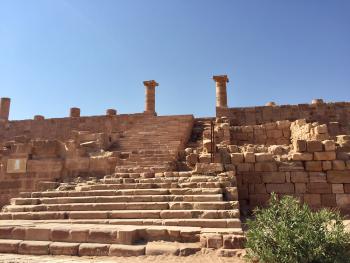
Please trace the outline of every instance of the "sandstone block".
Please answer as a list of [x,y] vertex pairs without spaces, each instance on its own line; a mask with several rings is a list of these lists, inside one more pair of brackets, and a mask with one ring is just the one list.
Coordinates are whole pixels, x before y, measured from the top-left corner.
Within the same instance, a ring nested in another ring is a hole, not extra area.
[[201,234],[200,238],[202,246],[202,247],[209,248],[213,248],[217,249],[222,247],[223,245],[223,238],[221,234],[220,234],[211,233]]
[[137,230],[133,228],[127,228],[125,229],[119,229],[117,233],[117,239],[118,243],[128,245],[134,244],[132,243],[136,240],[137,234]]
[[305,169],[308,171],[322,171],[322,162],[320,161],[306,161],[305,164]]
[[235,165],[239,163],[243,163],[244,159],[244,154],[242,153],[231,153],[231,160],[232,164],[236,164]]
[[311,141],[307,141],[307,151],[310,152],[321,152],[323,150],[323,146],[321,142],[316,140],[309,140]]
[[246,243],[246,239],[244,236],[240,235],[223,235],[223,247],[226,249],[243,249],[244,247],[245,241]]
[[272,193],[272,192],[280,194],[291,194],[295,192],[294,185],[293,183],[283,183],[281,184],[266,184],[266,188],[268,193]]
[[307,193],[314,194],[323,194],[332,193],[332,188],[331,184],[325,183],[308,183],[307,186]]
[[321,205],[321,195],[319,194],[304,194],[304,202],[313,207],[316,207]]
[[68,228],[55,228],[51,230],[51,235],[50,240],[55,241],[62,241],[62,242],[70,240],[69,239],[70,233],[70,229]]
[[109,249],[110,245],[105,244],[91,243],[82,243],[81,245],[80,243],[78,254],[80,256],[107,256],[109,253]]
[[265,183],[285,183],[286,181],[286,179],[285,172],[269,172],[271,173],[266,173],[262,174],[262,181]]
[[22,243],[22,240],[13,240],[9,239],[9,240],[4,239],[6,240],[0,240],[0,253],[14,253],[12,254],[18,253],[18,248],[21,241]]
[[293,153],[292,156],[292,160],[297,161],[309,161],[313,160],[313,154],[311,153],[303,153],[299,152],[301,153]]
[[327,207],[335,207],[336,205],[336,195],[334,194],[321,194],[321,202],[322,206]]
[[329,170],[331,171],[327,171],[327,181],[330,183],[350,183],[350,171],[345,170],[343,171],[339,171]]
[[48,228],[32,227],[34,228],[30,228],[26,229],[26,240],[46,241],[50,240],[51,230]]
[[216,147],[215,142],[213,142],[210,140],[205,139],[204,141],[203,139],[203,150],[207,153],[215,152],[216,151]]
[[225,171],[224,170],[224,168],[222,164],[220,163],[212,163],[208,164],[204,163],[197,163],[195,169],[195,173],[206,174],[211,174],[221,172]]
[[342,160],[333,160],[332,163],[333,170],[345,170],[346,168],[345,162]]
[[254,164],[252,163],[239,163],[237,166],[237,171],[240,172],[249,172],[254,171]]
[[332,140],[326,140],[322,142],[324,147],[324,150],[327,151],[335,151],[336,147],[335,142]]
[[336,194],[336,203],[338,207],[342,209],[347,209],[348,211],[350,204],[350,194]]
[[329,151],[331,152],[314,152],[314,160],[318,160],[327,161],[335,160],[336,158],[336,153],[333,151]]
[[343,184],[344,188],[344,193],[350,193],[350,184]]
[[244,155],[244,161],[247,163],[254,163],[255,161],[255,154],[252,152],[245,152]]
[[256,162],[264,162],[273,161],[273,155],[270,153],[255,153],[255,158]]
[[148,255],[154,255],[152,256],[161,255],[179,255],[180,249],[179,251],[179,247],[175,244],[170,243],[152,242],[148,242],[145,249],[145,254]]
[[190,154],[186,156],[186,160],[187,164],[191,165],[189,166],[194,166],[195,164],[199,162],[199,158],[198,154],[194,153],[190,153]]
[[306,193],[306,183],[295,183],[295,193],[298,194],[302,194]]
[[109,251],[109,256],[127,257],[136,256],[140,256],[145,255],[145,246],[143,245],[124,245],[114,244],[116,245],[111,245]]
[[323,171],[327,171],[332,169],[332,162],[330,161],[322,161],[322,169]]
[[253,208],[254,207],[264,205],[267,203],[270,198],[270,195],[268,194],[250,194],[249,197],[250,206]]
[[255,171],[260,172],[272,172],[277,171],[277,164],[274,162],[263,162],[259,163],[255,163]]
[[265,194],[267,193],[265,184],[263,183],[261,184],[254,184],[254,193],[259,194]]
[[293,147],[296,152],[305,152],[307,149],[307,145],[306,140],[297,140],[293,141]]
[[325,183],[327,182],[327,178],[326,173],[320,172],[309,172],[309,180],[312,184],[313,182],[318,183]]
[[49,253],[49,246],[51,242],[45,241],[22,241],[19,245],[18,252],[19,254],[38,255],[48,255]]
[[296,171],[298,172],[291,172],[291,182],[296,183],[307,183],[309,181],[308,174],[307,172],[300,172]]
[[89,232],[88,238],[88,242],[95,243],[115,243],[117,240],[117,231],[112,231],[108,229],[104,230],[105,229],[91,229]]
[[81,243],[82,242],[86,242],[88,238],[89,232],[88,230],[82,229],[71,229],[69,238],[70,242],[77,242]]
[[11,226],[0,226],[0,239],[9,239],[13,238],[12,233],[13,227]]
[[58,242],[52,242],[49,247],[50,253],[50,254],[55,255],[61,255],[74,256],[78,255],[79,243]]
[[240,151],[238,146],[236,145],[228,145],[229,152],[232,153],[239,153],[239,151]]
[[338,194],[340,193],[344,193],[344,185],[342,184],[331,184],[332,188],[332,193]]
[[65,168],[69,170],[75,170],[84,171],[88,171],[89,167],[90,158],[86,158],[80,157],[82,158],[67,158],[65,161]]

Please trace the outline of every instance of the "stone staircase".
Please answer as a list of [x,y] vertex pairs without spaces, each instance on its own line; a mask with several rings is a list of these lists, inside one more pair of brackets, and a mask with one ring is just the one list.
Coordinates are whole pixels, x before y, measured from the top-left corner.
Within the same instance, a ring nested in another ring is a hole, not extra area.
[[204,249],[217,249],[224,254],[228,251],[241,248],[244,238],[239,217],[239,208],[235,176],[231,171],[215,175],[204,175],[191,172],[162,172],[124,173],[118,172],[97,181],[88,181],[72,185],[69,191],[54,190],[42,192],[21,193],[19,198],[13,198],[10,205],[4,207],[0,217],[0,253],[41,254],[90,256],[129,256],[166,254],[179,255],[189,255]]
[[191,132],[194,120],[192,115],[170,116],[163,116],[159,117],[150,115],[140,120],[122,134],[118,143],[114,146],[113,151],[119,152],[120,159],[115,172],[141,172],[148,171],[159,172],[175,169],[179,151],[183,150]]

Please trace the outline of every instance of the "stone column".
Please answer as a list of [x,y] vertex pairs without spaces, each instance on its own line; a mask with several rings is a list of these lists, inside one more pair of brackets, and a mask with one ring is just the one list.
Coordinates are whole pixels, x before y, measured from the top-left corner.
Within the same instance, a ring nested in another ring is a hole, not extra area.
[[216,75],[218,76],[213,76],[213,79],[216,83],[216,107],[222,107],[227,108],[227,98],[226,83],[229,82],[227,75]]
[[10,109],[10,105],[11,99],[9,98],[1,98],[0,101],[0,119],[4,120],[8,120],[9,116]]
[[155,87],[159,85],[155,80],[152,80],[148,81],[144,81],[143,83],[145,87],[145,111],[143,112],[147,113],[156,114],[155,109]]
[[70,117],[80,117],[80,108],[79,108],[74,107],[70,109]]

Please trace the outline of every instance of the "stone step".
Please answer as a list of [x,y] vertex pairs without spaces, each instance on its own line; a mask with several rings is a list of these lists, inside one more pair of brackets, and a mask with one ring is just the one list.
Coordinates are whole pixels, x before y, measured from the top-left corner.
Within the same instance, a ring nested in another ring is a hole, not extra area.
[[236,181],[228,177],[221,177],[221,178],[210,176],[193,176],[191,177],[168,177],[146,178],[105,178],[100,181],[104,184],[109,184],[142,183],[189,183],[194,182],[198,183],[203,182],[225,182],[236,183]]
[[173,172],[153,173],[121,173],[117,172],[113,174],[109,175],[106,175],[104,178],[149,178],[168,177],[193,177],[198,176],[195,174],[192,175],[192,172],[188,171],[184,172]]
[[122,210],[88,211],[56,211],[22,212],[10,212],[0,213],[0,220],[58,220],[69,219],[73,220],[78,219],[92,219],[96,220],[105,219],[129,219],[133,222],[132,220],[138,220],[141,222],[145,222],[148,224],[146,219],[156,219],[152,224],[162,224],[163,221],[157,219],[176,219],[178,222],[179,218],[183,220],[188,219],[208,219],[212,220],[223,219],[236,219],[240,217],[239,209],[231,209],[229,210]]
[[73,197],[65,197],[43,198],[15,198],[11,199],[11,205],[28,205],[51,204],[56,204],[79,203],[100,203],[123,202],[161,202],[184,201],[189,202],[194,201],[198,202],[217,201],[222,201],[223,199],[222,194],[216,194],[214,195],[132,195],[110,196],[95,196]]
[[[95,243],[128,245],[143,244],[153,241],[167,241],[187,243],[200,242],[202,247],[209,248],[234,248],[237,238],[243,237],[243,232],[238,228],[209,228],[178,226],[146,226],[124,225],[100,224],[57,223],[28,221],[8,221],[0,227],[0,253],[10,253],[4,249],[12,246],[8,245],[16,242],[6,243],[6,240],[37,241],[45,242],[83,243],[87,243],[91,244]],[[215,246],[209,245],[214,241]]]
[[169,188],[167,189],[131,189],[109,190],[102,190],[80,191],[58,191],[36,192],[26,192],[20,193],[20,196],[24,198],[43,198],[66,197],[71,197],[94,196],[112,196],[135,195],[203,195],[222,194],[223,190],[220,188]]
[[138,243],[142,241],[164,240],[165,241],[192,242],[198,242],[200,237],[201,227],[155,226],[144,226],[101,224],[84,224],[50,223],[26,222],[20,221],[0,226],[0,239],[7,239],[25,240],[42,241],[67,242],[78,242],[116,244],[122,244],[129,245]]
[[179,183],[175,182],[171,183],[128,183],[106,184],[85,185],[77,186],[75,190],[80,191],[103,190],[134,189],[158,189],[181,188],[219,188],[230,187],[235,186],[235,183],[229,181],[219,182],[191,182]]
[[238,209],[238,201],[218,201],[214,202],[136,202],[124,203],[126,202],[118,203],[119,202],[111,203],[81,203],[59,204],[51,204],[29,205],[9,205],[4,207],[3,210],[5,212],[28,212],[51,211],[89,211],[112,210],[136,210],[140,209],[145,210],[168,210],[166,209],[175,210],[219,210]]
[[67,256],[100,256],[98,257],[105,256],[130,257],[148,255],[152,256],[159,255],[188,256],[196,253],[201,250],[200,243],[184,243],[166,242],[149,242],[146,244],[128,245],[116,244],[90,243],[55,242],[49,241],[38,241],[24,240],[0,239],[0,253],[22,254],[27,255],[44,255]]
[[174,169],[170,166],[172,165],[166,164],[168,165],[144,165],[140,166],[130,165],[117,166],[115,170],[117,172],[128,172],[132,173],[137,172],[139,173],[144,172],[151,172],[149,171],[156,172],[164,172]]

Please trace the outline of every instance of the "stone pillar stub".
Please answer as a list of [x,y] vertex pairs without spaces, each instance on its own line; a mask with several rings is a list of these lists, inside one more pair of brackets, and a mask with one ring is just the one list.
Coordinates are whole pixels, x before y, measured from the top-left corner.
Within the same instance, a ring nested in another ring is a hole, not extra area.
[[155,87],[159,85],[155,80],[151,80],[147,81],[144,81],[143,83],[145,87],[145,111],[143,112],[147,113],[156,114],[155,109]]
[[35,115],[34,118],[34,120],[43,120],[46,118],[42,115]]
[[117,110],[115,109],[107,109],[106,111],[106,115],[109,116],[113,116],[117,115]]
[[9,98],[5,98],[5,97],[0,99],[0,119],[4,120],[8,120],[9,119],[10,107],[11,99]]
[[228,75],[217,75],[212,77],[216,84],[216,107],[220,107],[227,108],[227,96],[226,83],[230,82],[227,76]]
[[318,99],[320,98],[316,99],[313,99],[311,103],[312,104],[316,105],[320,104],[324,104],[324,103],[323,99]]
[[80,117],[80,108],[74,107],[73,106],[70,110],[70,117]]

